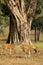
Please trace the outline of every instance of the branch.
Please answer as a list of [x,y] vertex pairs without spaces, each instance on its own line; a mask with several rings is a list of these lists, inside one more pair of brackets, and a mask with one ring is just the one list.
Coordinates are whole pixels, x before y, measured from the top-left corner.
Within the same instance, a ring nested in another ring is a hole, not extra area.
[[32,14],[33,16],[35,13],[36,8],[37,4],[37,0],[31,0],[30,3],[29,8],[28,6],[27,14],[31,14],[30,15]]
[[15,0],[16,3],[20,13],[21,13],[21,0]]
[[12,13],[15,17],[17,16],[20,20],[21,22],[23,19],[22,14],[20,13],[18,8],[15,2],[12,1],[14,0],[6,0],[6,3]]
[[24,14],[25,6],[24,0],[21,0],[21,9]]

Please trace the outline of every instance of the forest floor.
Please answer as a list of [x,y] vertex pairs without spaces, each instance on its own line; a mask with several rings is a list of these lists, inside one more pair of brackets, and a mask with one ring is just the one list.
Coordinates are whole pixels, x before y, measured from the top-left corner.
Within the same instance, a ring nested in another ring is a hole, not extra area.
[[[25,58],[25,54],[20,50],[21,49],[16,47],[17,49],[17,54],[11,54],[13,55],[7,54],[7,51],[6,54],[2,54],[2,56],[0,53],[0,65],[43,65],[43,34],[40,35],[40,40],[42,41],[34,43],[32,44],[39,48],[40,52],[40,54],[37,53],[33,54],[35,53],[31,53],[31,57]],[[8,34],[8,27],[5,31],[5,37],[2,35],[0,35],[0,45],[4,43],[6,43],[7,38]],[[31,40],[34,41],[34,30],[31,35]],[[18,54],[18,49],[20,52]],[[20,56],[21,56],[21,57],[20,58]]]
[[36,43],[38,44],[33,44],[38,47],[39,47],[40,51],[40,55],[39,53],[31,53],[31,56],[26,58],[24,53],[20,50],[20,47],[16,46],[17,52],[17,54],[13,54],[13,52],[11,56],[9,53],[8,55],[6,51],[6,54],[2,54],[2,56],[0,53],[0,65],[43,65],[43,43]]

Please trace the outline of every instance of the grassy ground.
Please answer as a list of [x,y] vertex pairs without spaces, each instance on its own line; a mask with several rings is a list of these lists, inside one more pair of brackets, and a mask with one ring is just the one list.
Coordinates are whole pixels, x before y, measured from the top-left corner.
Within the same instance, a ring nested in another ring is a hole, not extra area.
[[[0,65],[43,65],[43,43],[39,42],[41,43],[37,42],[38,43],[33,43],[33,45],[38,47],[40,50],[40,54],[36,53],[37,54],[31,53],[31,57],[25,58],[25,54],[19,49],[21,48],[16,45],[17,51],[18,51],[17,54],[11,54],[13,55],[6,54],[0,55]],[[0,45],[1,45],[1,44],[0,43]]]
[[[6,54],[1,55],[0,53],[0,65],[43,65],[43,42],[36,42],[37,43],[33,42],[33,45],[39,48],[40,52],[40,54],[37,53],[33,54],[35,53],[31,53],[31,57],[25,58],[25,53],[22,52],[19,47],[16,46],[17,50],[17,54],[13,53],[12,55],[7,54],[7,51]],[[6,43],[6,41],[8,33],[4,34],[7,35],[5,37],[1,35],[0,36],[0,48],[3,43]],[[34,40],[34,34],[32,34],[31,39]],[[43,35],[41,35],[40,40],[42,40],[43,41]],[[7,31],[6,30],[6,32],[7,32]]]

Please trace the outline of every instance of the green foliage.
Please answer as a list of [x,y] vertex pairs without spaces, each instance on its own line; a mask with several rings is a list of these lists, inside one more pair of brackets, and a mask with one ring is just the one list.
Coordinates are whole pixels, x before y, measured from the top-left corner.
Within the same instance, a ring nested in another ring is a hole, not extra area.
[[41,13],[41,7],[37,7],[36,10],[37,11],[34,13],[39,14]]
[[4,29],[9,25],[9,18],[7,17],[0,16],[0,33],[4,33]]
[[41,29],[43,32],[43,10],[42,6],[43,0],[37,0],[37,6],[35,14],[34,19],[32,23],[32,29],[36,29],[34,28],[37,27],[37,29]]
[[9,14],[6,6],[5,5],[4,0],[0,0],[0,33],[4,33],[4,29],[9,25]]
[[43,30],[43,16],[41,17],[40,17],[36,19],[33,20],[32,25],[32,29],[35,29],[35,27],[38,27],[36,28],[40,30],[40,28],[42,32]]
[[36,14],[40,14],[42,9],[42,3],[43,1],[41,0],[37,0],[37,3]]

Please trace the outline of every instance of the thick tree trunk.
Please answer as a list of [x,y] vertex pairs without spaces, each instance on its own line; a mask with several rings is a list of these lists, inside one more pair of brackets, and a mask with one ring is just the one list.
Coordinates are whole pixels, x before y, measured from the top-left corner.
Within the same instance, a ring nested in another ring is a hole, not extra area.
[[[36,0],[31,0],[30,2],[30,6],[29,6],[27,11],[25,11],[26,9],[25,8],[25,4],[24,0],[5,0],[6,3],[10,10],[13,15],[14,16],[10,15],[12,16],[11,20],[10,24],[11,22],[11,28],[10,26],[11,30],[9,35],[11,36],[7,38],[10,38],[11,39],[11,43],[13,43],[13,38],[15,41],[16,43],[17,41],[17,40],[22,43],[29,44],[30,40],[30,33],[31,25],[33,18],[31,15],[31,14],[34,15],[35,14],[36,4]],[[27,15],[29,15],[29,19],[28,16]],[[15,20],[16,18],[16,22]]]

